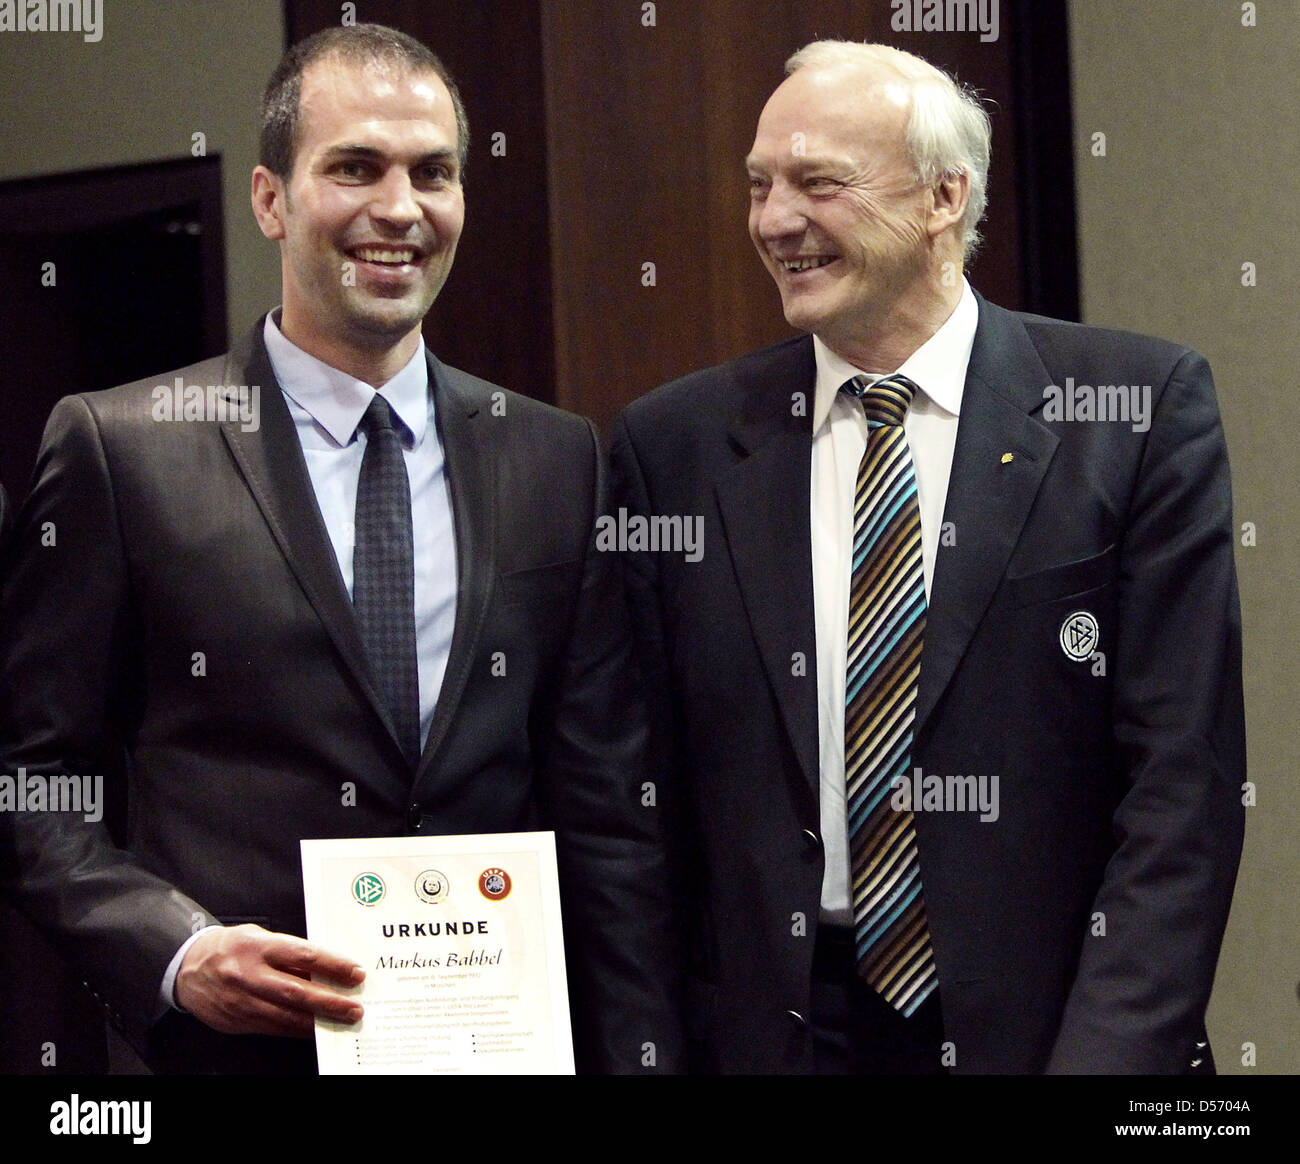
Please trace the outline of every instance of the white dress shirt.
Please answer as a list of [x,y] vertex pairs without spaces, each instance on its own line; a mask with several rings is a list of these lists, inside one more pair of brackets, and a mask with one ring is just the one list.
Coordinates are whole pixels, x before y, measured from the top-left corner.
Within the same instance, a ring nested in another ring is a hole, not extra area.
[[[814,338],[816,364],[810,514],[817,662],[821,828],[825,858],[821,920],[840,925],[852,924],[846,813],[844,736],[848,617],[853,535],[853,514],[858,470],[869,432],[861,402],[838,391],[847,380],[864,374]],[[978,306],[969,284],[963,280],[963,295],[949,319],[896,370],[919,386],[905,417],[904,428],[917,480],[926,597],[930,597],[965,379],[978,318]],[[872,373],[872,383],[883,377]]]

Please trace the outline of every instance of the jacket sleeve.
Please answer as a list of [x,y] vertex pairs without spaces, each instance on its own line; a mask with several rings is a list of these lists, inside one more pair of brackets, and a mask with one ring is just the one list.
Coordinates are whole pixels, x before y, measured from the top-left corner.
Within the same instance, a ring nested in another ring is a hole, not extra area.
[[1159,394],[1123,537],[1120,567],[1119,620],[1112,662],[1114,681],[1113,730],[1127,782],[1113,820],[1114,843],[1048,1069],[1052,1073],[1179,1073],[1203,1067],[1208,1057],[1203,1022],[1230,903],[1243,838],[1245,762],[1240,616],[1233,555],[1234,534],[1227,455],[1209,367],[1199,355],[1186,353]]
[[6,556],[0,623],[0,766],[9,779],[74,777],[99,789],[94,812],[0,812],[0,878],[7,893],[80,968],[113,1021],[138,1040],[158,1014],[160,986],[167,964],[194,928],[214,921],[192,901],[143,867],[114,841],[108,824],[125,804],[126,747],[140,690],[134,644],[138,633],[109,460],[95,415],[82,398],[62,399],[49,419],[30,495],[23,507]]

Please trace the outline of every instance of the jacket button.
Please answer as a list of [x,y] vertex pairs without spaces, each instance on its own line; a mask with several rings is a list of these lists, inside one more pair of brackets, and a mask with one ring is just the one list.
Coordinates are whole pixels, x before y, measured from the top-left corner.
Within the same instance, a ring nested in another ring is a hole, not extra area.
[[408,827],[413,830],[419,830],[422,824],[423,818],[423,814],[419,804],[413,804],[408,808],[407,819]]
[[786,1014],[797,1029],[801,1031],[808,1029],[808,1020],[799,1012],[792,1010],[788,1010]]
[[807,855],[813,855],[820,854],[822,850],[822,842],[819,836],[811,830],[806,829],[802,831],[802,837]]

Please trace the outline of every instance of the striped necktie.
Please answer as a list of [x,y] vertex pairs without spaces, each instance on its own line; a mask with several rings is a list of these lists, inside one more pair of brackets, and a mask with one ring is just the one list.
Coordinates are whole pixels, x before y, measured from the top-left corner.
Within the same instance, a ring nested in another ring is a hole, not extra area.
[[865,376],[848,381],[841,390],[862,401],[869,432],[856,483],[846,685],[845,760],[853,909],[858,973],[894,1008],[909,1017],[935,989],[937,981],[923,897],[913,814],[892,807],[898,778],[910,778],[916,690],[926,613],[920,518],[915,473],[902,422],[917,385],[896,374],[869,386]]

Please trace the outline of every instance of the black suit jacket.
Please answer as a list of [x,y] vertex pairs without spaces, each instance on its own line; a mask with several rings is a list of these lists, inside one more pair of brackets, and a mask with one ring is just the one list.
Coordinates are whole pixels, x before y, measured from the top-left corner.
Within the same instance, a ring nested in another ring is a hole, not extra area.
[[[593,518],[603,509],[603,460],[590,423],[429,360],[452,497],[458,560],[458,603],[450,656],[425,751],[414,774],[404,760],[372,678],[294,428],[257,329],[238,351],[156,379],[61,401],[52,414],[16,535],[0,633],[0,756],[7,771],[102,773],[129,783],[128,816],[117,848],[104,828],[35,813],[9,821],[10,891],[75,956],[112,1015],[160,1070],[253,1069],[315,1062],[308,1042],[222,1037],[175,1011],[153,1025],[163,970],[194,926],[215,919],[304,934],[299,838],[556,829],[579,1066],[594,1070],[640,1069],[644,1043],[655,1042],[657,1066],[672,1068],[676,1014],[668,998],[668,940],[655,812],[641,806],[646,722],[629,677],[628,639],[617,562],[593,549]],[[246,433],[238,421],[169,423],[152,420],[154,386],[184,384],[260,385],[260,428]]]
[[[1244,760],[1239,620],[1227,460],[1209,369],[1200,355],[1161,341],[1006,312],[982,300],[965,389],[922,654],[912,762],[926,774],[999,778],[1000,817],[985,823],[972,811],[916,814],[922,874],[946,1028],[958,1072],[1178,1072],[1210,1063],[1202,1027],[1242,841]],[[809,512],[814,353],[806,336],[670,384],[631,405],[620,419],[613,448],[617,501],[636,513],[702,515],[705,552],[697,564],[666,553],[629,554],[629,581],[643,658],[661,697],[662,765],[674,783],[689,938],[688,1023],[698,1067],[743,1073],[809,1070],[810,973],[823,872],[819,811],[817,684]],[[1045,386],[1150,384],[1154,420],[1144,433],[1125,423],[1045,420]],[[1102,660],[1071,661],[1059,642],[1064,618],[1082,608],[1096,617]]]

